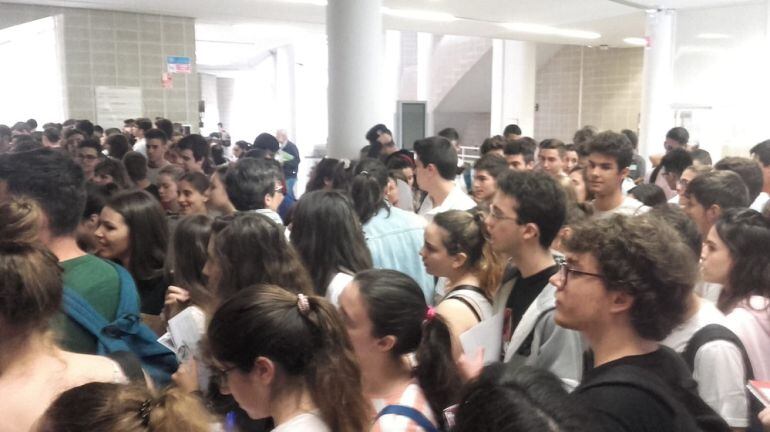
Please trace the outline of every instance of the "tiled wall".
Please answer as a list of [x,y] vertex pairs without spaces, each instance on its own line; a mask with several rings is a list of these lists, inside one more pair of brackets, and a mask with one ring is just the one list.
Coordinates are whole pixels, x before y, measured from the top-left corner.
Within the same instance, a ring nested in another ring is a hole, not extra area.
[[[604,50],[574,46],[565,46],[538,70],[536,89],[535,138],[539,140],[547,138],[557,138],[570,142],[575,131],[583,125],[592,125],[601,130],[637,129],[641,104],[643,48],[620,48]],[[580,101],[581,50],[583,75],[582,90],[582,105]]]
[[436,133],[447,127],[454,127],[458,132],[461,139],[461,145],[470,147],[479,146],[483,143],[483,140],[489,136],[490,124],[490,113],[463,113],[441,112],[434,112],[434,125]]
[[83,9],[9,4],[0,4],[0,28],[54,15],[63,15],[63,58],[68,117],[82,119],[96,119],[94,90],[96,86],[126,86],[141,87],[144,111],[135,116],[155,117],[160,116],[176,121],[190,124],[197,130],[198,120],[197,108],[199,96],[198,78],[193,66],[193,74],[173,74],[173,89],[163,89],[160,76],[166,71],[166,56],[187,56],[195,65],[195,32],[193,19],[185,18]]

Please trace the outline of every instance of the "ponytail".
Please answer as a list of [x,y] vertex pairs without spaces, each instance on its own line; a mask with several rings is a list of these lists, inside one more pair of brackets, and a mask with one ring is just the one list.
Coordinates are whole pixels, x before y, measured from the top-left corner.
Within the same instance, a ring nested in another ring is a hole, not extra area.
[[355,170],[355,174],[352,180],[350,191],[356,213],[357,213],[362,224],[364,224],[377,214],[380,209],[388,207],[384,200],[384,190],[388,182],[388,171],[384,164],[378,160],[374,159],[366,159],[357,164]]
[[478,270],[478,278],[483,291],[490,300],[493,298],[495,292],[499,286],[501,281],[505,263],[501,260],[492,248],[490,243],[486,240],[485,231],[486,229],[484,220],[485,215],[482,211],[477,211],[473,214],[475,222],[478,226],[484,240],[484,244],[482,250],[482,257],[479,263]]

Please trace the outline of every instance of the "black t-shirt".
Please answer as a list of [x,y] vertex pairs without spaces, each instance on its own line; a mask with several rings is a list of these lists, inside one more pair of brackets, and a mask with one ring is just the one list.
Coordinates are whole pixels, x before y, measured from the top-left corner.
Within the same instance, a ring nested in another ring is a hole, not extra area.
[[560,270],[558,265],[554,265],[526,278],[521,277],[521,274],[517,269],[513,275],[517,278],[510,295],[506,301],[506,308],[511,309],[511,331],[515,330],[523,315],[529,307],[549,282],[550,277]]
[[143,190],[149,193],[153,196],[160,202],[159,189],[155,184],[152,184]]

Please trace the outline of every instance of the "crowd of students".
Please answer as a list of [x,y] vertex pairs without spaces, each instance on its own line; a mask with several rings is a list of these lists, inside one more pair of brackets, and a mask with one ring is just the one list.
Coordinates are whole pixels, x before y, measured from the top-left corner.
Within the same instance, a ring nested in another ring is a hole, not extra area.
[[749,157],[727,157],[712,165],[709,153],[689,145],[687,130],[674,127],[664,139],[664,155],[646,161],[637,154],[635,133],[580,129],[569,145],[552,138],[537,143],[514,124],[480,144],[480,156],[471,162],[458,159],[459,134],[452,128],[414,143],[413,151],[398,147],[386,125],[373,126],[358,161],[324,158],[314,166],[302,197],[295,194],[299,153],[283,131],[232,144],[224,128],[209,137],[186,133],[167,119],[135,119],[123,129],[103,130],[86,120],[45,125],[41,133],[33,120],[0,127],[0,431],[386,431],[770,431],[770,412],[746,387],[770,379],[770,140],[755,145]]

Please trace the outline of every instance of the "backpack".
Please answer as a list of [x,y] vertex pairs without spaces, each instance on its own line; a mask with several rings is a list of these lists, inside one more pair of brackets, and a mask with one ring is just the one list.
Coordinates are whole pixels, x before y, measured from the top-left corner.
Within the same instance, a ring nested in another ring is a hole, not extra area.
[[671,411],[674,415],[674,420],[677,432],[730,432],[730,428],[724,420],[715,412],[695,393],[686,389],[678,394],[673,393],[671,386],[667,385],[660,377],[640,367],[632,365],[619,365],[604,373],[588,384],[580,387],[578,392],[592,388],[606,386],[623,386],[632,387],[641,390],[654,397]]
[[142,367],[158,386],[162,387],[170,383],[172,374],[178,369],[178,362],[175,354],[157,341],[155,333],[140,321],[139,300],[134,281],[126,269],[107,260],[117,272],[120,280],[120,298],[114,321],[109,322],[84,299],[69,287],[64,286],[63,307],[65,314],[92,334],[97,340],[97,354],[104,355],[121,351],[133,353],[139,359]]
[[[694,362],[697,351],[705,344],[713,341],[722,340],[733,344],[738,348],[742,358],[746,375],[745,382],[754,379],[752,366],[748,355],[743,344],[736,334],[724,326],[719,324],[710,324],[703,327],[693,334],[685,349],[681,354],[690,371],[694,371]],[[745,430],[748,432],[762,432],[762,426],[759,421],[758,416],[763,407],[761,403],[755,398],[749,395],[748,399],[749,407],[749,427]]]

